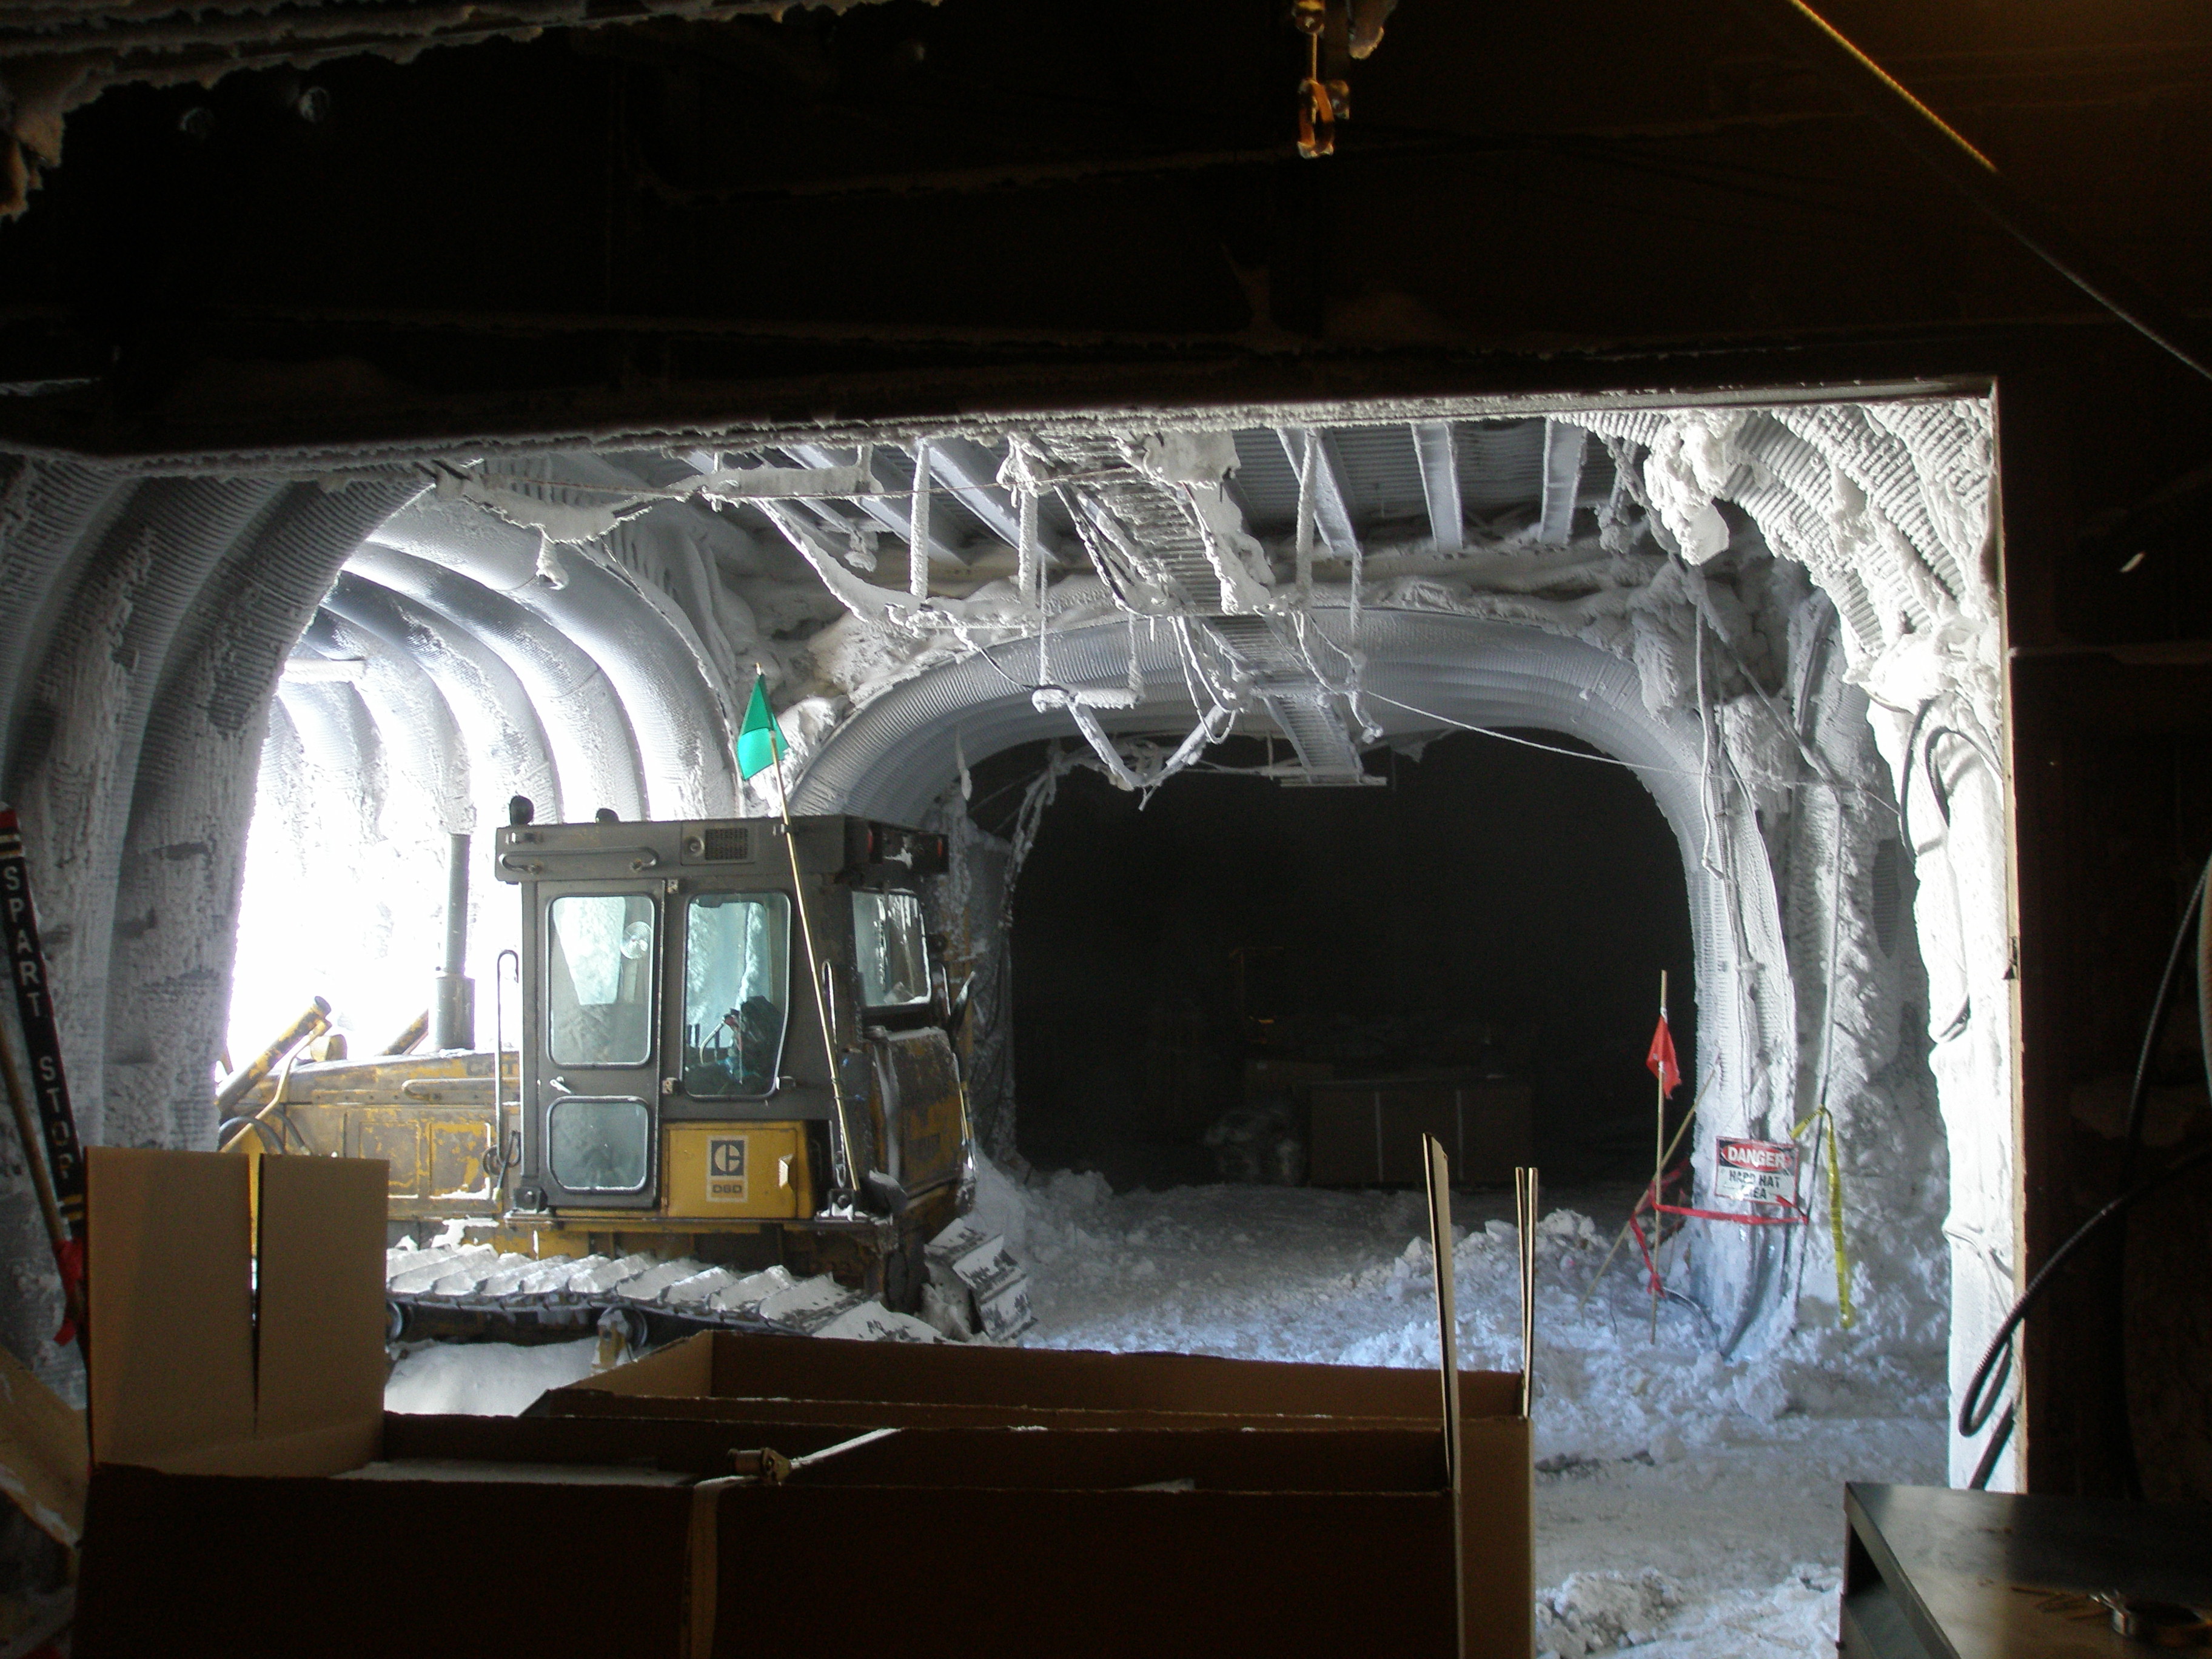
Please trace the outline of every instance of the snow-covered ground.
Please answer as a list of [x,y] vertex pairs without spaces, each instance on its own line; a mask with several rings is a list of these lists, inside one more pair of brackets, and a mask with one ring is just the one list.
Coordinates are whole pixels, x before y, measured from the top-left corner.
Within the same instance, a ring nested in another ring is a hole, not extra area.
[[412,1413],[517,1415],[548,1389],[567,1385],[591,1374],[599,1344],[596,1336],[567,1342],[530,1346],[483,1343],[415,1345],[398,1360],[386,1381],[386,1406],[389,1411]]
[[[1835,1330],[1801,1333],[1757,1364],[1724,1365],[1711,1352],[1693,1309],[1662,1303],[1653,1340],[1650,1302],[1625,1250],[1585,1306],[1582,1294],[1635,1196],[1631,1188],[1550,1194],[1540,1227],[1534,1421],[1539,1650],[1571,1659],[1631,1644],[1650,1659],[1824,1659],[1833,1652],[1846,1479],[1941,1484],[1944,1477],[1942,1355],[1885,1356]],[[1438,1349],[1424,1203],[1419,1194],[1226,1186],[1114,1195],[1097,1176],[1060,1175],[1019,1194],[987,1177],[983,1205],[1031,1268],[1039,1345],[1111,1350],[1170,1350],[1318,1363],[1434,1366]],[[1509,1194],[1460,1194],[1454,1257],[1462,1364],[1512,1369],[1519,1364],[1516,1250]]]
[[[1535,1423],[1539,1650],[1571,1659],[1630,1644],[1648,1659],[1832,1659],[1843,1534],[1841,1485],[1846,1479],[1941,1484],[1944,1477],[1942,1354],[1897,1356],[1834,1330],[1802,1332],[1757,1363],[1728,1366],[1711,1354],[1693,1309],[1662,1303],[1655,1340],[1641,1279],[1620,1257],[1586,1305],[1581,1296],[1634,1195],[1631,1188],[1550,1194],[1539,1240]],[[1180,1352],[1316,1363],[1432,1366],[1437,1360],[1433,1284],[1419,1194],[1213,1186],[1114,1194],[1097,1175],[1057,1175],[1023,1189],[987,1170],[979,1208],[1030,1265],[1040,1346]],[[588,1341],[532,1349],[428,1348],[408,1355],[395,1370],[386,1399],[395,1410],[518,1411],[542,1389],[588,1372],[594,1345]],[[1454,1211],[1463,1236],[1454,1250],[1462,1364],[1513,1369],[1519,1362],[1515,1245],[1507,1194],[1461,1194]]]

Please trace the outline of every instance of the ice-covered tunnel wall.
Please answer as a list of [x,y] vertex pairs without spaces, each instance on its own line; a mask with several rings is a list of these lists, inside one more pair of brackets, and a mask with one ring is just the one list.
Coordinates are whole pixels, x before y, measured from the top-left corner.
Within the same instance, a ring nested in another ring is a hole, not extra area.
[[[1365,696],[1384,736],[1434,734],[1441,720],[1480,727],[1535,727],[1580,738],[1635,771],[1662,811],[1680,848],[1691,902],[1699,1018],[1698,1167],[1709,1171],[1716,1135],[1790,1139],[1817,1095],[1832,1101],[1847,1137],[1885,1149],[1853,1175],[1854,1229],[1870,1234],[1856,1270],[1861,1319],[1883,1339],[1911,1348],[1941,1341],[1941,1262],[1923,1220],[1942,1197],[1942,1134],[1904,1022],[1919,981],[1909,938],[1874,944],[1871,913],[1898,890],[1878,888],[1879,844],[1896,830],[1859,695],[1840,678],[1840,656],[1820,622],[1832,614],[1824,599],[1786,586],[1776,597],[1799,612],[1789,643],[1816,659],[1764,718],[1771,846],[1758,811],[1729,809],[1714,778],[1725,712],[1653,705],[1635,659],[1523,624],[1453,614],[1368,610],[1355,637],[1345,609],[1317,610],[1312,622],[1323,638],[1366,655]],[[999,899],[1004,857],[957,811],[958,767],[1029,740],[1067,735],[1066,714],[1038,708],[1001,673],[972,658],[934,667],[877,699],[821,746],[798,793],[800,811],[842,809],[952,829],[963,861],[991,868],[959,873],[947,929],[968,959],[989,963],[1006,948]],[[1825,1234],[1764,1226],[1701,1229],[1686,1278],[1716,1320],[1715,1340],[1731,1351],[1761,1347],[1793,1326],[1803,1299],[1838,1316],[1832,1255]],[[1886,1053],[1875,1077],[1797,1062],[1809,1028],[1800,1004],[1824,1005],[1829,973],[1849,984]],[[1151,732],[1195,722],[1170,647],[1141,628],[1136,634],[1139,676],[1160,695],[1103,717],[1109,729]],[[1067,684],[1116,684],[1127,678],[1131,630],[1107,624],[1057,636],[1055,672]],[[1784,930],[1784,895],[1803,914],[1843,917],[1841,933],[1867,932],[1874,959],[1835,965],[1826,926]],[[978,1117],[1005,1134],[1013,1103],[1002,1053],[979,1066]],[[1826,777],[1783,784],[1772,747],[1801,726],[1822,753]],[[1651,600],[1652,617],[1675,617],[1687,647],[1689,605]],[[1808,824],[1803,848],[1780,827],[1795,817]],[[1839,824],[1856,817],[1872,832],[1847,836]],[[1824,848],[1814,869],[1794,854]]]
[[[413,469],[318,483],[132,475],[48,461],[8,461],[0,506],[0,693],[7,698],[1,787],[26,812],[81,1113],[91,1138],[153,1145],[206,1145],[208,1072],[230,1010],[242,1042],[315,987],[287,950],[315,944],[330,975],[357,974],[360,1035],[373,1041],[414,1012],[434,954],[444,832],[496,823],[511,793],[566,817],[759,810],[729,769],[730,720],[758,661],[810,765],[802,805],[942,813],[960,762],[1070,725],[1017,697],[954,629],[927,638],[867,614],[869,587],[802,542],[658,499],[700,459],[567,453],[492,470]],[[1613,447],[1620,483],[1606,535],[1371,568],[1362,592],[1370,715],[1392,732],[1424,729],[1402,704],[1468,723],[1550,726],[1639,764],[1683,847],[1698,941],[1701,1024],[1717,1091],[1705,1127],[1786,1133],[1820,1100],[1837,1115],[1863,1336],[1910,1344],[1940,1330],[1947,1265],[1928,1224],[1946,1206],[1954,1378],[2010,1292],[2013,1194],[1999,703],[1985,402],[1934,399],[1884,405],[1569,415]],[[1826,1229],[1700,1246],[1695,1285],[1740,1345],[1759,1343],[1835,1296]],[[1097,578],[1060,565],[1039,597],[1079,674],[1124,675],[1129,644]],[[4,1312],[18,1352],[37,1352],[53,1304],[20,1170],[3,1210],[20,1281]],[[963,815],[965,951],[990,967],[991,853]],[[1109,724],[1173,726],[1195,717],[1140,629],[1139,664],[1159,701]],[[278,876],[251,889],[237,997],[228,993],[256,778],[263,798],[252,860]],[[480,880],[474,968],[481,978],[510,920]],[[1899,948],[1899,836],[1911,838],[1918,951]],[[1346,589],[1322,583],[1311,599],[1318,627],[1344,633]],[[1626,492],[1649,530],[1625,539]]]
[[[1934,398],[1902,402],[1579,416],[1593,430],[1644,450],[1640,473],[1651,509],[1692,568],[1719,556],[1729,538],[1716,503],[1731,502],[1753,522],[1776,555],[1800,562],[1835,605],[1842,679],[1861,693],[1864,722],[1832,703],[1824,728],[1835,742],[1870,732],[1900,812],[1894,832],[1905,840],[1917,881],[1912,914],[1926,980],[1911,1046],[1925,1045],[1948,1149],[1948,1203],[1926,1202],[1918,1215],[1942,1213],[1948,1250],[1950,1382],[1960,1389],[2016,1291],[2017,1163],[2013,1123],[2014,1019],[2005,789],[2008,737],[2004,717],[1993,405],[1988,399]],[[1816,1010],[1801,1009],[1801,1062],[1825,1055],[1830,1103],[1856,1090],[1904,1089],[1880,973],[1878,917],[1836,901],[1883,830],[1839,796],[1803,792],[1812,904],[1790,907],[1792,956],[1821,953],[1819,923],[1828,925],[1826,990]],[[1909,1177],[1877,1133],[1846,1139],[1841,1166],[1858,1183]],[[1952,1478],[1963,1483],[1982,1455],[1979,1443],[1952,1437]],[[2015,1478],[2017,1443],[1999,1459],[1992,1485],[2002,1490]],[[1875,1214],[1856,1237],[1877,1243],[1891,1215]],[[1822,891],[1821,851],[1832,872]]]
[[[1580,412],[1565,416],[1605,440],[1663,558],[1639,558],[1614,518],[1598,545],[1364,584],[1364,623],[1354,637],[1339,592],[1316,594],[1317,623],[1366,660],[1367,716],[1387,732],[1437,729],[1413,710],[1473,725],[1532,725],[1580,735],[1641,770],[1680,842],[1692,902],[1706,1091],[1695,1164],[1707,1199],[1716,1134],[1801,1135],[1820,1174],[1808,1188],[1824,1222],[1829,1165],[1841,1181],[1843,1272],[1831,1228],[1710,1227],[1688,1275],[1727,1348],[1758,1347],[1802,1321],[1852,1323],[1862,1343],[1948,1349],[1956,1387],[2012,1294],[2011,1035],[1990,404],[1938,398],[1909,403],[1688,412]],[[939,641],[905,645],[905,662],[848,704],[802,708],[794,735],[814,752],[801,802],[946,823],[964,855],[951,887],[947,931],[1002,1000],[1004,848],[990,848],[945,795],[960,766],[1032,737],[1073,734],[1065,714],[1036,708],[1007,673]],[[1102,611],[1097,584],[1073,576],[1048,595],[1059,684],[1120,685],[1134,650],[1146,702],[1097,716],[1109,729],[1155,732],[1187,727],[1198,714],[1155,630],[1079,627]],[[888,655],[899,655],[897,616],[858,603],[853,622]],[[987,1119],[1008,1086],[1006,1057],[986,1040],[979,1067]],[[1964,1478],[1980,1447],[1954,1444],[1954,1471]]]

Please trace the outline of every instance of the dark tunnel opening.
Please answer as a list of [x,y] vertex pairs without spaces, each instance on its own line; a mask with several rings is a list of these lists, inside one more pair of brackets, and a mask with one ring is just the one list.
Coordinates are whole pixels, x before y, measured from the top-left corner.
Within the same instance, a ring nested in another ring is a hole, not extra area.
[[[1540,738],[1571,756],[1463,734],[1367,758],[1373,788],[1294,788],[1224,770],[1178,775],[1146,804],[1085,769],[1063,780],[1018,880],[1011,943],[1018,1148],[1036,1167],[1096,1169],[1117,1187],[1304,1179],[1311,1151],[1316,1184],[1367,1184],[1327,1146],[1346,1112],[1369,1109],[1346,1082],[1479,1084],[1468,1110],[1528,1114],[1530,1152],[1553,1180],[1635,1179],[1650,1169],[1654,1085],[1644,1065],[1663,968],[1671,974],[1674,1030],[1686,1076],[1695,1076],[1692,935],[1680,848],[1656,805],[1628,769],[1586,759],[1597,752],[1548,732]],[[1263,759],[1260,743],[1238,739],[1214,751],[1229,768]]]

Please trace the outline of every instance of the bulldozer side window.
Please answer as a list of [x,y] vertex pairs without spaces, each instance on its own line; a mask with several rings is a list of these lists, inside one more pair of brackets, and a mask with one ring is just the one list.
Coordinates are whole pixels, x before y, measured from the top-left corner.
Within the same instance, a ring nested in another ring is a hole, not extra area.
[[685,1093],[696,1098],[760,1097],[773,1092],[786,1030],[788,993],[789,905],[783,893],[708,892],[692,896],[687,915],[683,1079]]
[[855,890],[853,896],[857,957],[862,985],[862,1001],[868,1008],[898,1008],[927,1002],[933,994],[921,905],[918,896],[907,892]]
[[650,1060],[653,993],[654,903],[647,894],[570,894],[554,898],[549,907],[548,1050],[555,1064],[580,1066],[639,1065]]

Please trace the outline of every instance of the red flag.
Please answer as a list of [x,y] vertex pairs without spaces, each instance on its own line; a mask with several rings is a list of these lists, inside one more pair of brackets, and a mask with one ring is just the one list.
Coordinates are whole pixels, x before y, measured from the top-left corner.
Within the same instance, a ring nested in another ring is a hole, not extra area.
[[1675,1050],[1668,1021],[1663,1012],[1659,1020],[1646,1057],[1646,1067],[1661,1081],[1663,1093],[1671,1094],[1678,1089],[1682,1080]]

